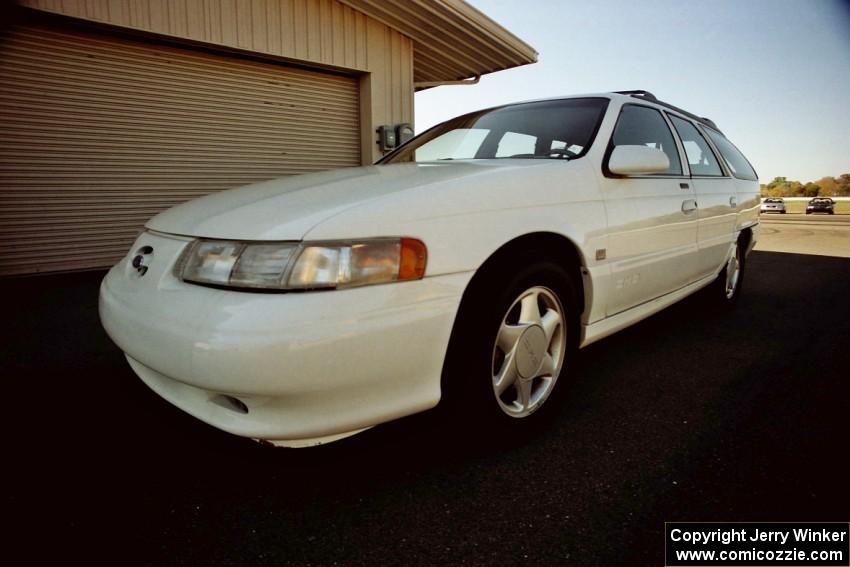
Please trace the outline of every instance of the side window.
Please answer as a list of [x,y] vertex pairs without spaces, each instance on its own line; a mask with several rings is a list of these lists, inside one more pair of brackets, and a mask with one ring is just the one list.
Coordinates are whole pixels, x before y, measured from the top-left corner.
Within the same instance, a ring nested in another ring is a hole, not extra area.
[[507,131],[502,137],[499,142],[495,157],[528,156],[534,156],[537,137],[531,135]]
[[707,128],[706,131],[720,152],[728,167],[735,177],[746,180],[757,181],[758,177],[756,173],[744,155],[727,139],[719,133]]
[[613,145],[644,145],[665,151],[669,159],[670,166],[664,174],[682,175],[680,158],[671,131],[659,111],[648,107],[628,104],[623,106],[612,139]]
[[702,134],[689,122],[676,116],[669,116],[683,143],[692,175],[705,176],[722,176],[723,172],[713,152]]

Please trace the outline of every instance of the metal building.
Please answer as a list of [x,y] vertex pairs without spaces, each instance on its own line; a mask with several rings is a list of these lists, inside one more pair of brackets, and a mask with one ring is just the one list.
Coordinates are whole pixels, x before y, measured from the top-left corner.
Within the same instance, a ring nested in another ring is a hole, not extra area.
[[108,267],[120,258],[147,219],[167,207],[207,193],[279,176],[371,163],[381,155],[375,131],[380,126],[413,122],[413,96],[415,89],[535,62],[537,52],[462,0],[22,0],[11,27],[5,30],[0,42],[0,276]]

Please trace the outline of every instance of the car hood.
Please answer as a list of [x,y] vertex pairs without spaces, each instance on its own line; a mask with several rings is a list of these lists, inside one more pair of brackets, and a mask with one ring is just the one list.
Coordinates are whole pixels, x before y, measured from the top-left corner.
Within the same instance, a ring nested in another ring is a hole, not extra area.
[[146,224],[147,228],[166,233],[199,237],[253,240],[299,240],[314,226],[351,208],[401,192],[428,185],[466,178],[472,179],[521,168],[530,167],[548,160],[513,160],[509,161],[484,160],[455,163],[413,163],[349,168],[277,179],[212,194],[174,207],[154,217]]

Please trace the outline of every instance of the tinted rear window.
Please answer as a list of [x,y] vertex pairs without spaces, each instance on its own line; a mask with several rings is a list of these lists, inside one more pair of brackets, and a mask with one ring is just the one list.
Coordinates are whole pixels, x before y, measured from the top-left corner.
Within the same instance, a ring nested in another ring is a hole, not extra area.
[[722,176],[723,172],[713,152],[701,133],[689,122],[677,116],[669,115],[679,135],[686,153],[692,175],[699,176]]
[[743,154],[727,139],[721,134],[709,128],[706,128],[707,133],[720,152],[729,169],[735,177],[740,179],[758,181],[758,176]]

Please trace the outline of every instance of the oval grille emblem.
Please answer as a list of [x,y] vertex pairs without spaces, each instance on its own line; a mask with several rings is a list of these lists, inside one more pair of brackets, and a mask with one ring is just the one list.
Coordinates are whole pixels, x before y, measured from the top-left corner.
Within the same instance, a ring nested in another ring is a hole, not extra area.
[[143,246],[138,250],[131,263],[139,276],[140,277],[144,276],[148,269],[152,260],[153,254],[153,248],[149,246]]

